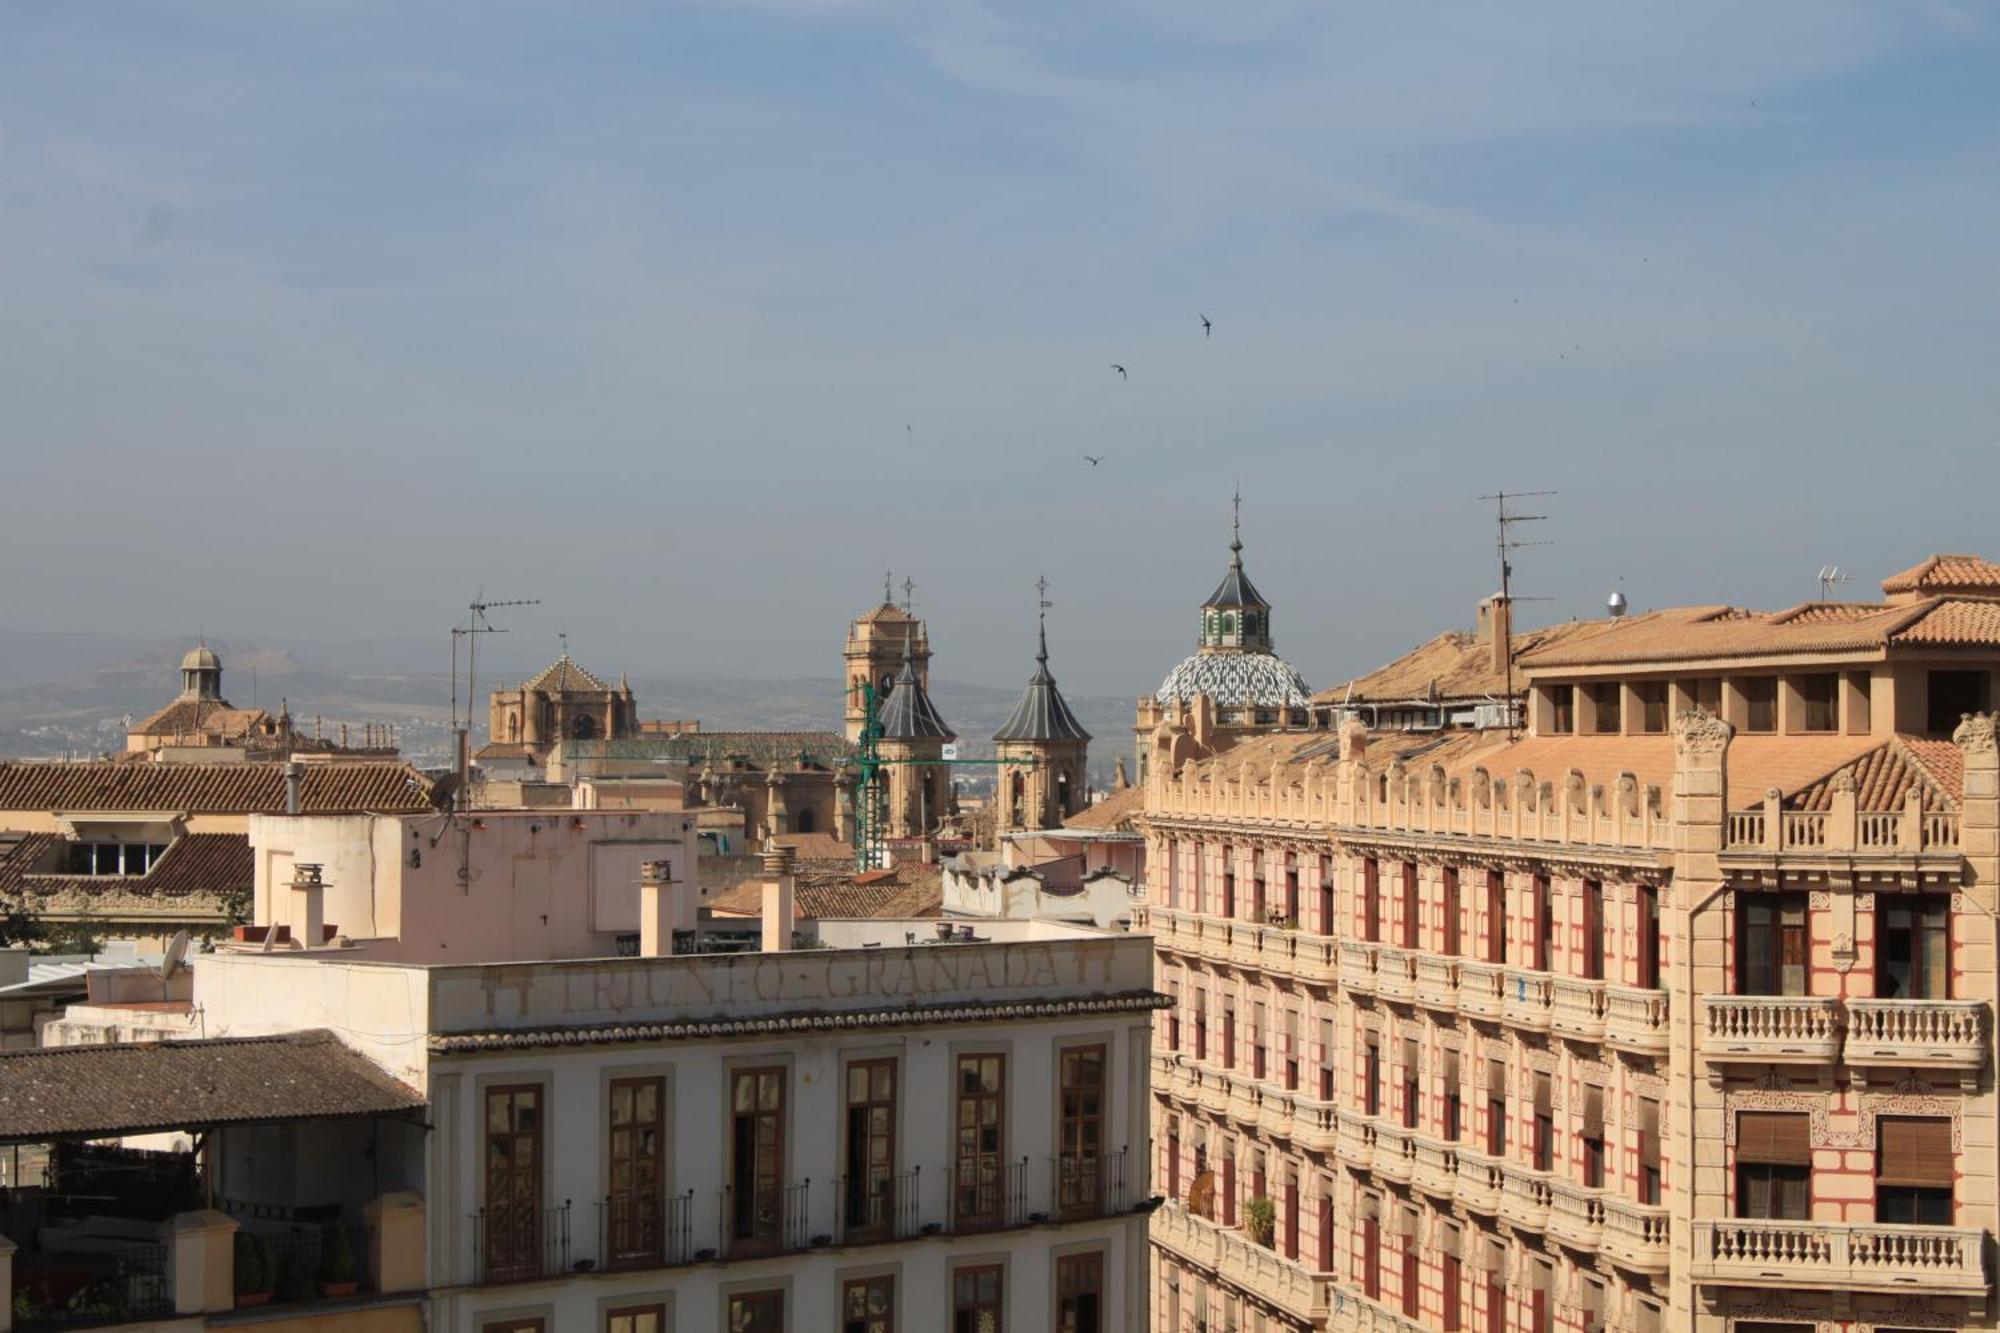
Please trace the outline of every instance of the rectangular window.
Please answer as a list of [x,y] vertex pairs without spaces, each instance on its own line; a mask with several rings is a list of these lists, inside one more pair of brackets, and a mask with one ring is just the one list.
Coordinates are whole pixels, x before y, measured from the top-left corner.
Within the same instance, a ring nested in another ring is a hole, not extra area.
[[1805,1220],[1810,1214],[1811,1160],[1809,1117],[1803,1113],[1757,1112],[1737,1112],[1736,1183],[1736,1216],[1747,1218]]
[[841,1333],[894,1333],[894,1279],[885,1275],[849,1280],[843,1284],[841,1321]]
[[1505,880],[1503,871],[1494,869],[1487,872],[1487,962],[1504,965],[1506,961],[1508,936]]
[[1378,1036],[1371,1034],[1366,1038],[1364,1050],[1363,1083],[1363,1101],[1365,1113],[1372,1117],[1380,1114],[1381,1104],[1381,1056]]
[[1552,1265],[1538,1261],[1533,1264],[1530,1299],[1531,1333],[1553,1333],[1553,1312],[1549,1293],[1552,1285]]
[[1236,1019],[1233,999],[1225,997],[1223,1001],[1221,1038],[1222,1042],[1221,1060],[1224,1066],[1233,1071],[1236,1067]]
[[1743,701],[1743,730],[1747,733],[1766,733],[1775,732],[1777,725],[1777,678],[1765,676],[1738,678],[1735,683]]
[[1103,1209],[1103,1129],[1105,1114],[1105,1071],[1106,1049],[1103,1045],[1063,1048],[1060,1057],[1060,1136],[1058,1166],[1058,1208],[1067,1215],[1094,1215]]
[[1487,1065],[1487,1156],[1498,1159],[1506,1155],[1507,1135],[1507,1070],[1504,1061],[1490,1058]]
[[1656,1098],[1639,1097],[1638,1104],[1639,1203],[1657,1206],[1662,1199],[1661,1104]]
[[1461,911],[1459,870],[1456,866],[1445,866],[1442,871],[1443,954],[1450,957],[1457,957],[1461,952]]
[[1283,923],[1287,928],[1296,929],[1300,926],[1300,874],[1294,853],[1286,852],[1284,871]]
[[1557,685],[1549,687],[1550,717],[1550,733],[1555,734],[1572,734],[1575,730],[1575,687],[1571,685]]
[[1296,1008],[1286,1008],[1284,1012],[1283,1042],[1284,1046],[1284,1085],[1287,1091],[1299,1091],[1301,1071],[1300,1050],[1300,1014]]
[[1455,1143],[1460,1140],[1463,1130],[1463,1099],[1460,1078],[1460,1052],[1454,1048],[1441,1051],[1442,1059],[1441,1077],[1443,1084],[1444,1134],[1447,1141]]
[[1833,732],[1839,729],[1839,696],[1840,678],[1838,673],[1815,673],[1794,677],[1792,682],[1800,705],[1799,729],[1806,732]]
[[1323,1019],[1319,1021],[1319,1101],[1330,1102],[1335,1100],[1336,1077],[1333,1026],[1331,1020]]
[[1368,942],[1380,942],[1381,932],[1380,871],[1378,859],[1370,857],[1363,861],[1363,924],[1364,940]]
[[610,1178],[606,1203],[607,1257],[610,1264],[659,1264],[664,1258],[664,1079],[657,1077],[613,1079],[608,1086],[608,1158]]
[[1660,915],[1658,887],[1651,885],[1640,885],[1637,890],[1637,906],[1638,986],[1649,989],[1659,989],[1661,984]]
[[1532,877],[1533,904],[1536,919],[1533,966],[1537,971],[1551,972],[1555,929],[1554,909],[1550,881],[1546,875],[1538,874]]
[[1695,708],[1717,716],[1722,715],[1722,681],[1718,677],[1695,678],[1685,683],[1687,692]]
[[784,1294],[782,1290],[731,1293],[726,1304],[728,1333],[784,1333]]
[[609,1310],[606,1314],[606,1333],[666,1333],[664,1305],[652,1304]]
[[1261,1081],[1267,1077],[1267,1034],[1265,1005],[1260,1001],[1253,1003],[1252,1018],[1252,1077]]
[[1414,1129],[1418,1127],[1421,1107],[1421,1095],[1419,1071],[1419,1043],[1413,1039],[1405,1039],[1403,1043],[1402,1102],[1402,1124],[1405,1128]]
[[1535,1072],[1534,1077],[1533,1129],[1532,1157],[1534,1170],[1545,1172],[1552,1171],[1555,1152],[1554,1138],[1555,1134],[1552,1106],[1552,1081],[1549,1073]]
[[1208,1052],[1208,1019],[1206,1005],[1206,991],[1198,986],[1194,993],[1194,1029],[1195,1057],[1197,1061],[1206,1061]]
[[1399,1223],[1401,1234],[1400,1249],[1401,1253],[1400,1276],[1402,1311],[1407,1318],[1414,1320],[1418,1316],[1420,1292],[1419,1285],[1419,1269],[1420,1257],[1416,1241],[1418,1223],[1413,1210],[1403,1210]]
[[1462,1282],[1461,1260],[1455,1250],[1448,1249],[1441,1255],[1441,1333],[1459,1333],[1461,1326],[1460,1290]]
[[1236,905],[1236,886],[1233,848],[1225,845],[1221,852],[1222,916],[1233,919],[1237,916]]
[[1934,670],[1927,673],[1927,730],[1935,737],[1949,738],[1964,715],[1990,711],[1990,676],[1988,670],[1975,670]]
[[736,1069],[731,1076],[732,1093],[730,1239],[750,1247],[777,1247],[785,1238],[786,1211],[784,1121],[785,1071],[781,1068]]
[[1002,1333],[1003,1270],[997,1265],[957,1268],[953,1274],[953,1333]]
[[1905,999],[1950,999],[1950,895],[1877,895],[1880,941],[1877,954],[1876,989],[1878,997]]
[[1605,976],[1606,950],[1603,885],[1600,880],[1588,879],[1583,882],[1583,974],[1586,979],[1603,980]]
[[1871,700],[1872,682],[1870,673],[1864,670],[1846,673],[1846,731],[1850,734],[1868,734],[1871,728]]
[[1363,1291],[1370,1300],[1380,1300],[1381,1230],[1378,1201],[1371,1196],[1363,1199],[1362,1242]]
[[1633,688],[1638,711],[1639,730],[1644,734],[1665,734],[1668,729],[1669,685],[1664,681],[1646,681],[1637,683]]
[[1802,996],[1806,994],[1807,934],[1807,898],[1803,893],[1740,893],[1736,902],[1737,962],[1736,990],[1737,994]]
[[846,1103],[846,1172],[841,1186],[843,1231],[854,1239],[892,1233],[896,1218],[895,1179],[896,1167],[897,1065],[893,1059],[854,1061],[847,1068]]
[[1283,1251],[1287,1259],[1297,1262],[1300,1252],[1300,1225],[1301,1183],[1296,1167],[1287,1166],[1284,1189],[1282,1227]]
[[1416,863],[1407,861],[1402,864],[1402,948],[1416,951],[1420,946],[1419,887],[1418,868]]
[[1004,1221],[1005,1169],[1003,1156],[1005,1144],[1004,1055],[996,1054],[961,1055],[957,1061],[957,1098],[954,1212],[958,1226],[999,1225]]
[[1103,1255],[1099,1252],[1058,1256],[1056,1267],[1057,1297],[1056,1333],[1103,1333],[1101,1302],[1103,1277]]
[[1617,681],[1592,683],[1589,687],[1593,716],[1593,731],[1598,734],[1619,734],[1622,730],[1621,708],[1622,700],[1622,687]]
[[1586,1082],[1583,1086],[1583,1100],[1581,1133],[1583,1184],[1590,1188],[1602,1188],[1605,1180],[1606,1156],[1604,1102],[1604,1087]]
[[485,1093],[485,1205],[482,1220],[482,1256],[486,1279],[498,1282],[542,1275],[542,1214],[543,1140],[542,1089],[537,1085],[490,1086]]
[[1956,1172],[1950,1118],[1886,1117],[1877,1118],[1876,1223],[1947,1226],[1953,1223]]

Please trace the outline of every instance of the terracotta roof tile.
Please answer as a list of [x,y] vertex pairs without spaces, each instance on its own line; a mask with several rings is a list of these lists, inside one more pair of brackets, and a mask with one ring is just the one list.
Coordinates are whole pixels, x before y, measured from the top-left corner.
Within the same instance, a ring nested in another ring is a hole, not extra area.
[[203,735],[224,738],[241,738],[270,715],[258,708],[234,708],[219,700],[177,699],[129,728],[129,734],[162,737]]
[[613,687],[575,663],[568,653],[564,653],[555,661],[524,683],[521,688],[528,691],[563,692],[611,692]]
[[[797,919],[852,918],[902,919],[942,915],[941,868],[908,863],[886,870],[856,873],[850,863],[838,870],[796,869],[794,906]],[[764,879],[754,878],[733,886],[710,902],[710,911],[728,916],[751,917],[761,914]]]
[[1966,554],[1939,554],[1882,581],[1884,593],[1928,592],[1978,590],[2000,590],[2000,565],[1976,555]]
[[1121,831],[1130,829],[1132,817],[1144,809],[1144,791],[1142,787],[1133,786],[1111,792],[1064,821],[1064,827],[1097,831]]
[[1721,658],[1807,655],[1857,651],[1881,647],[1896,631],[1927,612],[1923,606],[1867,606],[1854,614],[1805,615],[1802,607],[1772,614],[1732,608],[1683,608],[1610,622],[1610,628],[1586,639],[1528,653],[1519,665],[1529,673],[1561,667]]
[[2000,602],[1961,600],[1940,600],[1917,620],[1892,634],[1892,641],[1949,645],[2000,646]]
[[[135,811],[209,814],[283,813],[285,806],[283,766],[273,763],[108,763],[0,762],[0,811]],[[429,780],[405,763],[333,761],[301,764],[301,809],[306,813],[414,813],[432,810]]]
[[425,1107],[424,1098],[324,1030],[306,1030],[278,1036],[43,1048],[0,1053],[0,1141],[18,1142],[80,1137],[97,1138],[159,1130],[415,1112]]
[[[1785,795],[1783,808],[1804,811],[1822,811],[1831,808],[1834,780],[1842,770],[1855,774],[1857,810],[1880,812],[1900,809],[1907,793],[1913,786],[1922,791],[1924,807],[1932,810],[1957,799],[1962,782],[1962,763],[1945,766],[1961,754],[1951,743],[1900,738],[1890,739],[1813,782]],[[1731,804],[1743,809],[1753,803],[1733,796]],[[1926,747],[1927,755],[1920,759],[1917,746]],[[1949,752],[1949,759],[1936,748]]]

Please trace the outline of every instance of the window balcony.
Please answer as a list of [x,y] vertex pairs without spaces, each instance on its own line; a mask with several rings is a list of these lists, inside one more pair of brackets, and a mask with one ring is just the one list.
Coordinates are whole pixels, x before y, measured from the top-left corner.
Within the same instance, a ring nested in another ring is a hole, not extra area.
[[1414,951],[1387,946],[1378,946],[1375,983],[1377,994],[1388,1001],[1409,1002],[1414,998],[1416,991],[1415,963],[1416,955]]
[[1667,1053],[1669,1037],[1669,999],[1666,991],[1607,985],[1605,992],[1605,1043],[1617,1049],[1645,1055],[1661,1056]]
[[1228,942],[1226,956],[1229,961],[1238,966],[1260,970],[1264,968],[1263,927],[1244,921],[1230,921],[1226,923]]
[[1371,997],[1375,992],[1376,945],[1361,941],[1341,940],[1339,944],[1339,985],[1351,994]]
[[1555,1032],[1565,1036],[1593,1041],[1602,1041],[1606,1032],[1606,982],[1563,976],[1553,976],[1551,980],[1553,995],[1551,1026]]
[[1387,1124],[1378,1120],[1376,1124],[1373,1170],[1376,1175],[1393,1183],[1408,1184],[1412,1180],[1415,1166],[1412,1131],[1397,1125]]
[[1436,1198],[1449,1201],[1456,1195],[1458,1184],[1457,1145],[1419,1134],[1412,1134],[1413,1162],[1413,1183],[1415,1187]]
[[1976,1071],[1984,1066],[1988,1041],[1985,1002],[1978,1001],[1857,999],[1846,1001],[1845,1059],[1850,1064],[1947,1069]]
[[1338,1118],[1337,1141],[1337,1153],[1345,1164],[1356,1170],[1373,1170],[1377,1129],[1373,1120],[1357,1111],[1342,1109],[1336,1112]]
[[1551,1028],[1553,997],[1553,978],[1551,974],[1527,969],[1510,968],[1505,972],[1504,995],[1504,1018],[1509,1024],[1528,1030],[1546,1032]]
[[1331,986],[1336,982],[1338,975],[1338,943],[1331,937],[1292,930],[1285,933],[1291,950],[1292,974],[1299,980],[1312,985]]
[[1702,999],[1701,1049],[1707,1060],[1718,1062],[1832,1062],[1839,1058],[1841,1047],[1840,1002],[1833,998],[1777,996],[1707,996]]
[[1697,1219],[1693,1224],[1692,1280],[1703,1285],[1894,1292],[1985,1297],[1990,1287],[1984,1264],[1985,1232],[1975,1228],[1739,1219]]
[[1506,971],[1500,964],[1463,960],[1459,963],[1458,1012],[1470,1017],[1498,1020],[1503,1014]]
[[1515,1162],[1507,1162],[1503,1164],[1504,1179],[1499,1202],[1499,1212],[1501,1216],[1519,1225],[1538,1231],[1546,1230],[1552,1201],[1552,1181],[1549,1173],[1537,1171]]
[[1506,1170],[1503,1162],[1471,1148],[1461,1145],[1457,1151],[1458,1178],[1457,1199],[1473,1211],[1489,1214],[1497,1213],[1504,1186]]
[[1604,1200],[1604,1226],[1599,1249],[1616,1262],[1641,1273],[1660,1274],[1669,1271],[1670,1231],[1667,1210],[1662,1206],[1642,1204],[1622,1197],[1606,1196]]
[[1300,1094],[1292,1094],[1294,1116],[1291,1137],[1298,1146],[1309,1151],[1323,1153],[1335,1153],[1339,1146],[1340,1116],[1333,1103],[1313,1099]]
[[1240,1292],[1254,1294],[1260,1301],[1272,1303],[1301,1325],[1309,1325],[1323,1310],[1322,1279],[1316,1278],[1306,1267],[1254,1242],[1241,1232],[1195,1216],[1172,1201],[1154,1212],[1149,1229],[1152,1241]]
[[1603,1190],[1558,1179],[1549,1181],[1550,1205],[1547,1226],[1548,1233],[1566,1243],[1584,1250],[1594,1250],[1599,1246],[1605,1226],[1606,1208]]
[[1458,988],[1459,960],[1453,957],[1423,953],[1416,957],[1416,997],[1418,1002],[1428,1008],[1454,1014],[1458,1009]]

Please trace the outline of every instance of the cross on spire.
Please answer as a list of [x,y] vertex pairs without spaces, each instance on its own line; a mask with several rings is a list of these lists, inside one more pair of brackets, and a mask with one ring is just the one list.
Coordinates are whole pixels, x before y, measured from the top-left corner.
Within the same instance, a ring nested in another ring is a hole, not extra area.
[[884,604],[893,604],[893,571],[885,569],[884,574]]
[[1050,584],[1043,574],[1037,578],[1036,586],[1038,593],[1038,643],[1037,662],[1045,667],[1047,660],[1046,635],[1046,610],[1053,605],[1046,596]]
[[569,653],[567,641],[567,635],[566,630],[559,630],[559,640],[562,656],[568,657]]
[[905,594],[904,607],[906,614],[913,614],[913,600],[914,580],[906,575],[903,585]]

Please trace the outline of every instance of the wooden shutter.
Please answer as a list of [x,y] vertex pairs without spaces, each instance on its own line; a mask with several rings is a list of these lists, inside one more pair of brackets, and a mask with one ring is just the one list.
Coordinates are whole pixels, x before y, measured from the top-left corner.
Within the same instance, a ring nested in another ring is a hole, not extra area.
[[1639,1139],[1639,1152],[1642,1165],[1657,1169],[1661,1162],[1660,1119],[1660,1104],[1658,1100],[1650,1097],[1640,1097],[1638,1103]]
[[1447,1088],[1456,1088],[1460,1081],[1460,1053],[1457,1049],[1447,1048],[1441,1052],[1441,1077]]
[[1505,1062],[1497,1059],[1489,1059],[1488,1066],[1487,1090],[1490,1096],[1504,1099],[1507,1094],[1507,1074]]
[[1756,1163],[1810,1167],[1812,1160],[1809,1132],[1809,1115],[1802,1113],[1745,1112],[1738,1112],[1736,1160],[1740,1163]]
[[1549,1074],[1537,1072],[1534,1077],[1534,1110],[1537,1115],[1552,1115],[1552,1082]]
[[1457,1223],[1440,1220],[1433,1226],[1432,1245],[1440,1254],[1463,1258],[1463,1232]]
[[1361,1221],[1379,1221],[1381,1210],[1380,1199],[1375,1195],[1363,1192],[1358,1199],[1358,1209]]
[[1479,1271],[1492,1277],[1504,1277],[1507,1265],[1507,1252],[1504,1243],[1488,1236],[1475,1246],[1474,1264]]
[[1419,1043],[1413,1039],[1404,1039],[1402,1045],[1402,1054],[1403,1066],[1407,1076],[1414,1076],[1419,1069],[1420,1063]]
[[1950,1189],[1955,1184],[1955,1165],[1950,1119],[1882,1116],[1876,1122],[1878,1151],[1877,1184]]
[[1392,1225],[1393,1234],[1402,1239],[1413,1240],[1419,1235],[1419,1215],[1414,1208],[1403,1207],[1396,1209]]
[[1604,1114],[1604,1089],[1598,1085],[1586,1083],[1583,1087],[1582,1136],[1587,1139],[1602,1139],[1605,1133]]

